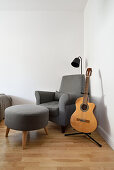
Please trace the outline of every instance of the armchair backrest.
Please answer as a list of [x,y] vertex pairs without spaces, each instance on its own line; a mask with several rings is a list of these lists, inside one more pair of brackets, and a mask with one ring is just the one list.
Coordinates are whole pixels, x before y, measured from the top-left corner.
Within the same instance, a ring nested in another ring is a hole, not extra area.
[[76,74],[78,75],[71,75],[63,76],[62,79],[60,89],[59,91],[64,93],[68,93],[75,94],[80,96],[82,91],[83,92],[84,92],[85,80],[85,76],[80,74]]

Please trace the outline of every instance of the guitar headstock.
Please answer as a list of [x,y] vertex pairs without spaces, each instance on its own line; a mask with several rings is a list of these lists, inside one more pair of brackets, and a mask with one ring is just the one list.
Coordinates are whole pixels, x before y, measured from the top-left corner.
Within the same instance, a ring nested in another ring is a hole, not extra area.
[[87,68],[86,72],[86,76],[88,76],[88,77],[92,75],[92,68]]

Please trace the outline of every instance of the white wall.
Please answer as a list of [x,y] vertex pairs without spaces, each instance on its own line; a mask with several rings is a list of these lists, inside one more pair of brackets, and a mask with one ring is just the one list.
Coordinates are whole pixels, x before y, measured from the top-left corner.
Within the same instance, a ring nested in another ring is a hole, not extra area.
[[[34,8],[30,9],[32,1],[29,1],[29,5],[27,8],[21,10],[21,4],[19,7],[10,2],[8,7],[8,2],[4,5],[4,1],[0,1],[4,6],[2,8],[0,5],[0,93],[4,93],[12,96],[14,104],[29,103],[35,102],[34,91],[37,90],[49,90],[54,91],[59,89],[61,79],[62,75],[79,73],[79,69],[72,68],[70,64],[73,59],[79,55],[83,57],[83,26],[84,22],[83,17],[83,9],[77,11],[70,9],[64,9],[56,10],[54,5],[54,11],[51,5],[51,9],[46,10],[46,6],[43,10],[35,8],[35,3],[39,1],[34,1]],[[23,0],[19,2],[24,2]],[[67,8],[69,7],[67,3]]]
[[99,125],[98,129],[101,134],[114,150],[114,74],[113,76],[114,70],[114,0],[88,0],[88,2],[85,9],[84,20],[84,54],[86,58],[85,60],[86,62],[86,67],[92,67],[93,69],[93,74],[91,78],[91,88],[92,98],[93,100],[96,104],[96,114],[98,121]]

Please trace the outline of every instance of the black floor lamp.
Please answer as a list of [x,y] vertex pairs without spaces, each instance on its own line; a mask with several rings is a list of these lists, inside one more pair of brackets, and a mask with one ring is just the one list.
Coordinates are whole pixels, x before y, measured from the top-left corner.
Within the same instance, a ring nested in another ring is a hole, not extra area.
[[74,59],[71,64],[72,66],[78,68],[80,65],[80,61],[81,63],[81,75],[82,73],[82,57],[78,56],[80,57]]
[[[91,133],[90,133],[77,132],[69,134],[64,134],[65,136],[78,135],[83,134],[87,136],[93,141],[100,147],[102,147],[102,145],[95,140],[95,139],[90,136]],[[81,62],[81,75],[82,73],[82,59],[79,55],[79,57],[74,59],[71,64],[72,66],[78,68],[80,65],[80,60]],[[82,94],[84,94],[83,92]],[[75,130],[75,129],[74,128],[74,130]]]

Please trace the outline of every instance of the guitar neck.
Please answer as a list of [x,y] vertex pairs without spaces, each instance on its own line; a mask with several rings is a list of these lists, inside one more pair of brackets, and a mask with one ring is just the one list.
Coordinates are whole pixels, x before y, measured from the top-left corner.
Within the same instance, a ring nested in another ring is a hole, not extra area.
[[83,103],[86,104],[88,103],[88,94],[89,82],[89,76],[86,76],[86,80],[84,94],[83,99]]

